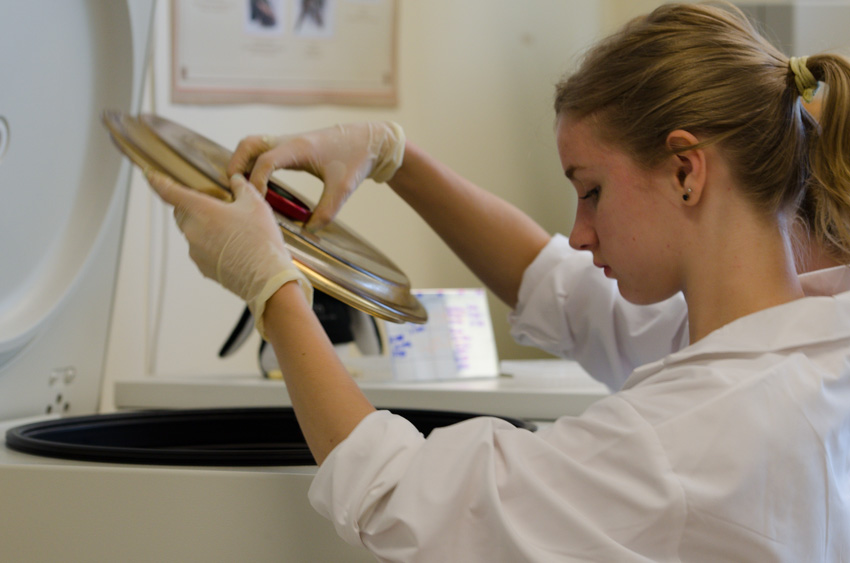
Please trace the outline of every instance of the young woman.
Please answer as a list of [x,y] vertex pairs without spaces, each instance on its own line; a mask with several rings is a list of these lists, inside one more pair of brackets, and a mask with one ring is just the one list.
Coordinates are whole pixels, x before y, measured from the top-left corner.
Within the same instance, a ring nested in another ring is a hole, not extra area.
[[[423,216],[499,297],[515,307],[524,331],[593,341],[593,331],[609,331],[611,318],[590,318],[579,309],[563,329],[549,330],[550,319],[533,320],[537,294],[553,296],[552,311],[593,283],[606,289],[614,279],[622,296],[633,304],[675,311],[671,298],[687,305],[687,322],[673,314],[664,326],[687,327],[668,355],[634,370],[620,391],[590,407],[581,417],[565,417],[534,435],[487,417],[433,432],[427,440],[402,418],[374,410],[340,365],[311,312],[300,280],[260,194],[237,174],[232,181],[236,202],[225,205],[154,175],[150,183],[174,209],[200,269],[248,301],[261,330],[276,350],[301,427],[320,465],[310,498],[347,541],[367,546],[382,560],[516,561],[843,560],[850,549],[850,293],[807,298],[796,273],[790,233],[796,216],[803,216],[812,236],[832,259],[845,264],[850,256],[850,154],[850,64],[827,54],[789,61],[761,38],[736,8],[666,4],[595,47],[576,73],[558,85],[556,101],[558,150],[563,169],[580,199],[567,250],[523,214],[432,160],[391,124],[358,124],[286,138],[251,137],[239,145],[231,172],[248,172],[260,190],[275,167],[303,168],[325,179],[325,194],[311,221],[315,229],[330,219],[361,180],[369,176],[388,184]],[[820,127],[802,109],[800,103],[821,81],[828,87]],[[553,278],[545,265],[572,262],[580,267]],[[602,270],[588,276],[587,261]]]

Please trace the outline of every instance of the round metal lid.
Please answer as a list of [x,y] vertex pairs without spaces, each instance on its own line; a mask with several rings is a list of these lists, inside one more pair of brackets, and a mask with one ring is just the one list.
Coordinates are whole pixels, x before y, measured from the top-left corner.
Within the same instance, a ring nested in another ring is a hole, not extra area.
[[[273,208],[284,239],[292,254],[294,262],[316,288],[353,307],[376,317],[395,322],[425,323],[427,319],[426,310],[412,294],[409,280],[400,269],[378,250],[336,221],[314,233],[307,232],[302,226],[313,205],[289,187],[276,180],[271,180],[267,199]],[[117,147],[138,166],[164,172],[183,184],[223,200],[232,199],[225,170],[232,154],[229,150],[189,129],[159,116],[147,114],[135,117],[119,112],[104,112],[103,121]]]

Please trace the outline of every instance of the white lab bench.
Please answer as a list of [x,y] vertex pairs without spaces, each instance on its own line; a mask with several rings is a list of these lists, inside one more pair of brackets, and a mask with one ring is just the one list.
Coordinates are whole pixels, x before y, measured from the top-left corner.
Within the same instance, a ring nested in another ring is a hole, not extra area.
[[[535,420],[553,420],[559,416],[580,414],[588,405],[608,394],[607,388],[587,375],[576,363],[560,360],[501,361],[501,375],[497,377],[421,382],[396,382],[389,380],[362,379],[361,373],[386,371],[385,358],[370,360],[364,358],[363,362],[349,368],[367,397],[375,406],[472,412]],[[264,406],[291,406],[286,388],[281,381],[266,379],[256,375],[243,376],[189,377],[154,377],[115,382],[115,404],[118,409],[162,409]]]

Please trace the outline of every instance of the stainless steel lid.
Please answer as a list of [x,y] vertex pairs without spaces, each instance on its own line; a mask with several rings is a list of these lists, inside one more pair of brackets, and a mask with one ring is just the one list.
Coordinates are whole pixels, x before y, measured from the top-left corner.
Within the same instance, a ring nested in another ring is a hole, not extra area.
[[[409,280],[400,269],[378,250],[338,222],[333,222],[314,234],[302,228],[312,204],[289,187],[273,179],[269,184],[268,200],[273,209],[285,241],[292,254],[294,262],[316,288],[366,313],[389,321],[423,323],[427,321],[427,313],[419,301],[412,295]],[[108,111],[103,114],[103,121],[117,147],[138,166],[164,172],[183,184],[223,200],[231,199],[226,169],[232,153],[214,142],[172,121],[150,114],[134,117],[125,113]]]

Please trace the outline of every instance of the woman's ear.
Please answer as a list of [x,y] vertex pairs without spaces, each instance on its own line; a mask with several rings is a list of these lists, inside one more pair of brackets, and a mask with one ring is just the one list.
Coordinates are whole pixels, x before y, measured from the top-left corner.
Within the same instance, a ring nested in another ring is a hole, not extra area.
[[676,130],[667,135],[667,147],[673,154],[673,166],[675,171],[674,188],[676,196],[681,198],[684,205],[692,206],[698,203],[705,187],[706,173],[705,151],[701,148],[689,148],[698,146],[699,140],[694,135],[684,130]]

